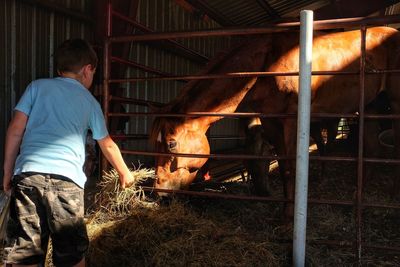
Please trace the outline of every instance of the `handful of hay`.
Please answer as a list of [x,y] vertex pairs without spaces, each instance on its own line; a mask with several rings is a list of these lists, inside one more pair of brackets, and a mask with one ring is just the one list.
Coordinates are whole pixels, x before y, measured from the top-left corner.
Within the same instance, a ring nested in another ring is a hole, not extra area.
[[154,169],[140,168],[140,166],[136,169],[130,171],[136,180],[128,187],[122,189],[120,185],[118,173],[113,168],[110,172],[105,172],[100,183],[98,184],[99,190],[95,198],[95,204],[99,207],[99,211],[106,211],[107,214],[111,216],[123,216],[130,213],[135,207],[146,205],[145,195],[140,183],[148,179],[155,179],[155,173]]

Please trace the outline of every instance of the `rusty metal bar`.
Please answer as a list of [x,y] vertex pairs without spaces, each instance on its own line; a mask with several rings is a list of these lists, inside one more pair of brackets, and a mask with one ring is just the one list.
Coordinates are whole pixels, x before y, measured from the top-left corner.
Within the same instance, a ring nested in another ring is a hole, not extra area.
[[[155,69],[136,62],[130,60],[126,60],[118,57],[112,56],[111,59],[112,62],[120,63],[123,64],[128,65],[128,66],[137,68],[146,72],[158,75],[170,77],[172,76],[172,74],[166,73]],[[187,82],[184,80],[177,80],[179,81],[183,81]]]
[[[216,74],[190,75],[184,76],[153,77],[135,77],[131,78],[111,79],[109,83],[127,83],[131,82],[154,81],[177,80],[184,81],[195,80],[218,79],[233,78],[256,77],[260,77],[283,76],[298,76],[299,72],[234,72],[236,73]],[[359,71],[313,71],[312,75],[316,76],[329,75],[360,75]],[[400,73],[400,70],[378,70],[376,71],[366,72],[367,74],[374,75],[386,73]]]
[[361,205],[365,208],[376,208],[393,209],[400,209],[400,204],[396,204],[380,203],[364,203]]
[[396,164],[400,163],[400,159],[389,159],[373,158],[364,158],[363,161],[367,163],[379,163],[392,164]]
[[[139,112],[127,112],[125,113],[109,113],[109,116],[143,116],[168,117],[201,117],[205,116],[237,118],[253,117],[268,118],[281,118],[294,117],[298,114],[294,113],[277,113],[273,114],[255,113],[246,113],[236,112],[230,113],[208,112],[200,112],[178,113],[161,113]],[[358,114],[340,114],[334,113],[336,114],[330,113],[313,113],[313,117],[320,118],[358,118]],[[400,115],[396,115],[396,117],[400,118]]]
[[[254,117],[267,118],[280,118],[293,117],[297,115],[294,113],[277,113],[273,114],[255,113],[243,113],[237,112],[229,113],[207,112],[201,112],[179,113],[161,113],[139,112],[128,112],[124,113],[109,113],[109,116],[115,117],[134,116],[143,116],[166,117],[191,117],[212,116],[216,116],[234,118]],[[360,117],[356,114],[352,114],[344,113],[343,114],[337,113],[313,113],[310,115],[314,118],[356,118]],[[363,118],[370,119],[400,119],[400,114],[390,114],[384,115],[370,114],[366,114]],[[142,100],[138,100],[138,104],[139,106]],[[158,102],[154,102],[156,107]],[[146,102],[145,100],[142,101]]]
[[[240,72],[221,74],[213,74],[193,75],[181,76],[159,77],[139,77],[119,79],[111,79],[109,83],[139,82],[141,81],[154,80],[196,80],[217,79],[234,78],[257,77],[280,76],[298,76],[299,72],[294,72]],[[357,71],[340,72],[336,71],[315,71],[312,75],[330,75],[334,74],[351,75],[357,75],[360,73]]]
[[[312,244],[322,245],[326,245],[333,246],[331,245],[342,247],[355,247],[355,246],[354,242],[345,240],[310,240],[309,243]],[[389,246],[373,245],[369,244],[371,243],[362,242],[362,245],[364,249],[378,249],[382,250],[400,252],[400,248],[398,247]]]
[[[141,140],[148,139],[149,137],[149,135],[145,134],[112,134],[111,137],[119,140],[132,139]],[[243,136],[223,135],[216,135],[214,136],[208,136],[208,139],[215,140],[241,140],[246,138]]]
[[197,154],[181,153],[177,153],[155,152],[142,151],[128,150],[121,150],[121,153],[126,154],[134,155],[155,156],[165,156],[167,157],[172,155],[174,156],[181,157],[204,158],[208,158],[231,159],[268,159],[272,160],[285,159],[294,159],[294,156],[290,157],[291,156],[260,156],[244,154]]
[[[184,190],[178,190],[158,188],[144,186],[141,188],[145,191],[154,192],[160,192],[176,194],[192,195],[196,196],[205,197],[211,197],[229,199],[238,200],[261,201],[265,201],[285,203],[294,202],[286,198],[267,197],[257,196],[249,196],[241,195],[229,194],[214,192],[206,192],[202,191],[200,192],[196,191]],[[309,204],[322,205],[352,206],[355,205],[354,201],[338,200],[314,199],[310,198],[307,200]],[[379,204],[372,204],[367,203],[363,204],[364,207],[383,208],[387,208],[400,209],[400,205],[392,205],[383,203]]]
[[149,136],[146,134],[130,134],[132,135],[126,134],[110,134],[110,137],[114,140],[125,140],[129,139],[130,140],[144,140],[148,139]]
[[141,106],[142,106],[161,107],[165,105],[164,103],[140,99],[130,98],[116,96],[110,95],[110,101],[114,101],[127,104],[133,104]]
[[366,28],[364,25],[361,29],[360,50],[361,48],[360,67],[360,79],[359,102],[359,117],[360,115],[359,124],[358,156],[357,169],[357,179],[356,212],[356,217],[357,255],[356,253],[359,266],[363,265],[361,260],[362,256],[362,200],[363,178],[363,168],[364,164],[363,160],[364,120],[364,102],[365,93],[364,95],[365,83],[365,69],[366,47]]
[[[131,150],[121,150],[121,153],[126,154],[136,155],[153,156],[172,156],[181,157],[204,158],[229,159],[267,159],[271,160],[288,159],[294,159],[294,156],[278,156],[274,155],[266,156],[253,155],[243,154],[200,154],[178,153],[156,152],[141,151]],[[349,157],[327,156],[310,156],[310,160],[327,161],[357,162],[358,158],[356,157]],[[364,158],[364,162],[369,162],[373,163],[375,162],[379,163],[396,164],[400,164],[400,159],[388,159],[368,158]]]
[[186,190],[176,190],[168,189],[156,188],[144,186],[141,188],[145,191],[156,192],[160,192],[176,194],[182,194],[195,196],[208,197],[212,197],[228,199],[245,200],[271,201],[272,202],[290,202],[290,200],[282,198],[267,197],[249,196],[237,195],[231,194],[227,194],[212,192],[201,192]]
[[[106,125],[108,128],[109,120],[109,106],[110,98],[109,100],[110,92],[110,82],[109,84],[111,70],[110,69],[111,44],[108,39],[109,38],[105,38],[104,44],[103,57],[104,58],[103,65],[103,109],[105,120]],[[106,18],[106,33],[107,37],[111,36],[112,32],[112,22],[111,18],[112,6],[111,2],[107,3]],[[108,169],[109,165],[108,161],[102,153],[101,156],[101,169],[104,170]]]
[[[299,26],[299,22],[285,22],[287,23],[268,24],[263,27],[247,28],[219,29],[187,32],[174,32],[152,33],[148,34],[110,37],[110,42],[120,42],[143,41],[151,41],[167,39],[182,38],[204,37],[217,36],[250,35],[260,34],[298,30]],[[337,19],[314,21],[314,30],[328,29],[345,28],[366,25],[381,25],[400,22],[400,16],[396,15],[390,15],[392,16],[376,17],[371,17],[367,18],[361,17],[353,18]]]

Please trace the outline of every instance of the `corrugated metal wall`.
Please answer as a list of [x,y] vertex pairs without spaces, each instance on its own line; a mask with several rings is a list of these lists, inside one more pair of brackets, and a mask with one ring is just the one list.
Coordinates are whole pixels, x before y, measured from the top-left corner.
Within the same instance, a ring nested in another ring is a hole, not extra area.
[[[221,27],[211,20],[205,20],[197,17],[182,8],[173,1],[169,0],[140,0],[137,19],[140,23],[157,32],[186,31],[192,31],[204,29],[220,28]],[[130,60],[134,61],[161,71],[175,75],[186,75],[195,74],[204,67],[204,64],[200,64],[183,57],[161,49],[155,48],[141,43],[131,45]],[[175,98],[181,87],[186,83],[177,81],[149,81],[144,82],[133,83],[126,85],[128,97],[166,103]],[[176,40],[185,46],[198,52],[206,57],[211,58],[222,49],[226,49],[229,45],[229,38],[208,37],[210,38],[189,38]],[[129,133],[134,134],[147,134],[151,125],[152,119],[143,117],[131,117],[129,124]],[[227,119],[213,125],[211,129],[211,135],[219,135],[232,133],[232,131],[236,132],[237,122],[231,119]],[[126,141],[121,144],[124,148],[139,150],[149,150],[146,140],[137,140],[135,141]],[[213,141],[211,145],[212,149],[221,149],[235,146],[238,142],[222,141]],[[126,75],[128,77],[142,77],[148,74],[140,70],[134,69],[129,69]],[[138,106],[130,106],[128,111],[133,112],[147,112],[146,108]],[[136,162],[143,159],[132,155],[129,160]]]
[[[0,3],[0,62],[0,118],[0,162],[3,162],[4,140],[7,127],[12,114],[12,110],[25,88],[31,80],[39,78],[52,76],[54,72],[52,54],[56,46],[66,39],[76,37],[85,38],[91,41],[93,31],[91,23],[87,20],[77,18],[64,14],[60,11],[54,12],[51,7],[41,4],[35,4],[37,1],[9,0],[2,0]],[[58,7],[73,10],[74,12],[87,13],[92,4],[93,0],[59,0],[46,2],[53,3]]]

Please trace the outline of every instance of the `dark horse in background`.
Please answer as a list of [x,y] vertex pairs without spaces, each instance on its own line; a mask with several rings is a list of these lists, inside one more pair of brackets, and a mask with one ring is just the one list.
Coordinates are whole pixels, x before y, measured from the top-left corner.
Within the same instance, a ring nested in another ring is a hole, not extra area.
[[[178,97],[164,108],[163,112],[174,113],[205,112],[218,112],[225,113],[234,112],[239,107],[250,107],[255,112],[268,114],[283,113],[296,113],[298,106],[298,76],[276,76],[274,77],[248,77],[227,79],[201,80],[189,82]],[[250,71],[295,72],[299,71],[299,33],[278,33],[263,36],[259,36],[237,47],[221,60],[214,62],[205,72],[214,74]],[[154,122],[151,135],[151,140],[157,152],[209,154],[210,149],[206,133],[211,124],[222,118],[213,116],[170,118],[157,118]],[[360,71],[361,30],[344,32],[324,34],[318,33],[314,34],[312,67],[312,71]],[[359,110],[360,75],[313,75],[311,83],[311,113],[353,113]],[[399,68],[400,33],[396,29],[385,27],[376,27],[367,29],[366,40],[366,70],[371,72],[378,70]],[[155,165],[157,177],[155,188],[180,189],[187,188],[208,159],[173,156],[157,156]],[[295,157],[296,149],[297,117],[286,118],[260,118],[265,137],[275,148],[279,156]],[[387,92],[392,112],[400,115],[400,76],[396,73],[365,74],[365,104],[371,103],[383,88]],[[279,167],[284,183],[284,192],[287,199],[294,200],[295,159],[279,160]],[[394,120],[393,127],[396,150],[395,157],[400,159],[400,120]],[[293,204],[287,204],[284,214],[290,218],[293,214]],[[398,191],[399,170],[395,175],[395,183]]]

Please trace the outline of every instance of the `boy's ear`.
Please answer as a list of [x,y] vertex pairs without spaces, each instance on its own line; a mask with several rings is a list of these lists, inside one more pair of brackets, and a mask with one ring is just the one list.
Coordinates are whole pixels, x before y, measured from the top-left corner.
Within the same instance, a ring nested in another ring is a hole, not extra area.
[[82,71],[81,69],[83,75],[87,76],[88,74],[88,72],[89,74],[91,70],[91,66],[92,65],[88,64],[84,66],[83,65]]

